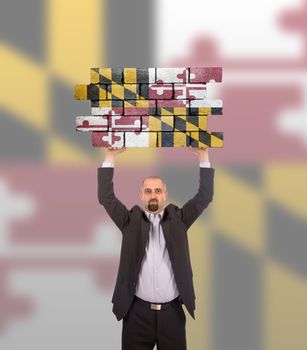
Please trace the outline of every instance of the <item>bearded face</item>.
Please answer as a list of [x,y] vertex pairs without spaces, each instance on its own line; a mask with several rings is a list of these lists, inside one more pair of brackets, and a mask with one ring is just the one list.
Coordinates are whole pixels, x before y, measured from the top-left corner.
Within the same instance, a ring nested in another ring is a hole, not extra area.
[[144,181],[141,191],[140,196],[143,203],[145,209],[150,212],[157,213],[163,210],[167,199],[169,194],[165,190],[165,186],[162,180],[158,178],[159,179],[153,178],[155,179],[149,178]]

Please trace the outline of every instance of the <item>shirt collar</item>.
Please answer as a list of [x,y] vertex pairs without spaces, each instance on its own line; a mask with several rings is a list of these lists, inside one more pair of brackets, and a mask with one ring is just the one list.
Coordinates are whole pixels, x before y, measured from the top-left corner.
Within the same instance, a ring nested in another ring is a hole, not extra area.
[[159,215],[160,215],[160,219],[162,219],[164,212],[164,208],[162,211],[157,214],[155,214],[151,212],[149,212],[145,210],[144,211],[148,219],[150,219],[150,214]]

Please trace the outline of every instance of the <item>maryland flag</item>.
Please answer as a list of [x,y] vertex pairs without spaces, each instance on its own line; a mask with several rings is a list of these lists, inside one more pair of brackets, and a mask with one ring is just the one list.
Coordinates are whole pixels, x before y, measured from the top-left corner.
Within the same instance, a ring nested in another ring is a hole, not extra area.
[[[76,121],[80,130],[105,108],[114,108],[112,124],[117,125],[122,109],[129,108],[120,99],[75,101],[73,92],[76,82],[105,85],[97,70],[91,74],[99,80],[91,83],[88,67],[223,67],[223,83],[206,83],[206,100],[223,100],[223,114],[204,113],[176,114],[167,103],[168,99],[161,99],[160,114],[129,114],[132,118],[142,116],[152,128],[167,132],[188,127],[191,133],[197,129],[224,132],[226,142],[223,148],[209,150],[211,166],[215,168],[214,200],[190,229],[188,236],[196,297],[195,320],[187,316],[187,334],[188,350],[283,350],[307,348],[307,204],[307,158],[306,133],[307,97],[306,1],[230,1],[100,0],[77,1],[67,0],[11,0],[1,2],[0,20],[0,350],[86,349],[120,349],[121,323],[114,318],[111,301],[120,254],[121,235],[97,200],[97,170],[105,156],[101,147],[90,148],[89,132],[75,132],[76,116],[87,117]],[[169,202],[181,206],[196,193],[198,181],[198,159],[184,147],[141,148],[137,147],[119,155],[116,164],[114,183],[116,194],[129,209],[138,202],[138,193],[142,179],[149,175],[160,175],[168,184]],[[115,83],[111,90],[105,90],[106,97],[116,94],[131,95]],[[159,90],[141,91],[147,98],[137,100],[135,108],[147,108],[141,104]],[[139,128],[140,119],[131,118],[127,125]],[[109,119],[100,118],[96,125],[109,126]],[[99,88],[88,94],[103,94]],[[197,114],[199,124],[192,118]]]
[[206,83],[211,82],[222,82],[222,69],[218,67],[211,68],[203,67],[188,67],[184,68],[91,68],[90,85],[75,85],[75,100],[92,100],[92,116],[76,117],[76,131],[92,131],[92,143],[94,147],[218,147],[223,147],[223,133],[217,132],[211,132],[207,130],[207,116],[211,114],[216,115],[222,115],[222,100],[206,100]]

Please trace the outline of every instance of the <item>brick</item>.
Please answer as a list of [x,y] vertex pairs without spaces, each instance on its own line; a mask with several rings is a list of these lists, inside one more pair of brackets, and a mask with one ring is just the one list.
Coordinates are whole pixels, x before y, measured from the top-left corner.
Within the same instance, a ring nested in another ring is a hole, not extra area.
[[75,99],[80,100],[106,100],[106,85],[93,85],[95,84],[83,85],[80,84],[75,86],[75,96],[74,94]]
[[93,147],[124,147],[124,132],[115,132],[111,131],[101,132],[94,132],[96,131],[92,132],[92,143]]
[[173,97],[173,84],[140,84],[140,96],[146,99],[172,99]]
[[158,132],[158,147],[187,147],[189,144],[189,139],[190,133],[188,132]]
[[74,98],[77,100],[86,100],[87,98],[87,85],[83,84],[76,84],[74,88]]
[[76,127],[78,131],[113,131],[111,130],[120,131],[141,131],[142,121],[140,116],[123,116],[114,115],[110,116],[96,116],[76,117]]
[[79,116],[77,117],[76,118],[76,130],[79,131],[107,131],[108,129],[108,117],[106,116],[101,116],[97,117],[93,116]]
[[161,116],[166,115],[164,116],[168,115],[172,116],[177,115],[188,115],[189,113],[189,108],[183,107],[170,107],[164,108],[158,107],[160,108],[157,108],[156,114]]
[[173,131],[174,127],[174,117],[172,116],[142,116],[142,126],[146,127],[151,131]]
[[223,103],[222,100],[218,99],[214,100],[205,99],[203,100],[190,100],[190,108],[194,108],[194,107],[198,108],[202,107],[202,108],[206,107],[213,108],[221,108],[223,107]]
[[156,68],[156,82],[159,83],[188,83],[189,74],[189,70],[190,69],[182,67],[184,68]]
[[113,114],[120,115],[124,114],[124,103],[123,101],[115,100],[111,100],[107,101],[91,101],[91,106],[92,106],[91,110],[91,114],[94,115],[111,115]]
[[124,68],[124,73],[123,71],[124,79],[123,77],[124,83],[133,83],[131,84],[140,83],[155,83],[156,81],[156,68]]
[[124,103],[124,114],[127,115],[155,115],[156,113],[156,100],[125,100]]
[[174,89],[174,99],[186,99],[190,100],[197,99],[205,99],[206,97],[206,84],[175,84],[173,85]]
[[139,85],[137,84],[109,84],[111,85],[107,85],[107,99],[110,100],[131,100],[140,99],[139,92]]
[[189,82],[192,83],[200,83],[217,82],[221,82],[222,80],[222,68],[220,67],[191,67],[190,69]]
[[128,131],[141,131],[141,127],[142,123],[141,116],[110,116],[109,119],[109,130]]
[[126,132],[125,135],[125,147],[150,147],[150,133],[147,131],[143,131],[145,132]]
[[191,136],[190,145],[193,147],[205,147],[220,148],[224,146],[223,135],[223,133],[219,132],[197,131],[199,132],[191,132]]
[[200,116],[203,115],[222,115],[223,113],[223,109],[218,107],[199,107],[201,108],[194,107],[190,107],[189,110],[189,114],[192,115]]
[[168,108],[181,107],[188,108],[189,106],[189,100],[177,100],[173,99],[171,100],[157,100],[157,108]]
[[123,83],[123,69],[121,68],[107,68],[101,67],[103,68],[91,68],[90,73],[90,83],[93,84],[104,84],[119,83]]
[[207,116],[193,116],[189,115],[187,116],[175,116],[174,119],[174,127],[175,131],[199,131],[200,129],[206,131],[207,129]]

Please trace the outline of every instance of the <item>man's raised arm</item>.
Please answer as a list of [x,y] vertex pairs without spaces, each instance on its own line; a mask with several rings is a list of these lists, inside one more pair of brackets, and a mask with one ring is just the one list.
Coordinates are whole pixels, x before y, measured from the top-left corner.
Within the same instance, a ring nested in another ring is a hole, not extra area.
[[198,191],[194,197],[184,204],[181,210],[181,217],[187,228],[189,228],[193,223],[200,215],[205,208],[209,205],[213,198],[214,182],[214,170],[211,166],[209,159],[209,155],[208,148],[190,148],[191,152],[197,155],[199,159],[200,170],[199,185]]
[[122,230],[128,220],[129,212],[125,205],[119,200],[117,198],[114,193],[113,179],[115,158],[117,155],[127,150],[124,147],[119,149],[113,148],[106,149],[105,159],[103,163],[102,162],[102,167],[98,168],[98,199],[100,204],[102,204],[111,218],[120,230]]

